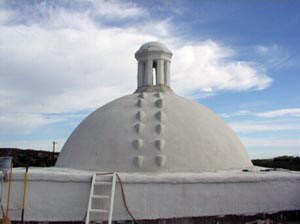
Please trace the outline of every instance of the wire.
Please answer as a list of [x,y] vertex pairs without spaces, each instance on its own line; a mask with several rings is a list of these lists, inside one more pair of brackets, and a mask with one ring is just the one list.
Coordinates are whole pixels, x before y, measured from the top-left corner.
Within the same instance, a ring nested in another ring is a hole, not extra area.
[[117,172],[116,175],[120,184],[121,191],[122,195],[123,203],[125,207],[127,212],[134,222],[135,224],[139,224],[134,217],[130,211],[127,204],[124,190],[123,185],[123,184],[119,175],[118,174]]
[[28,166],[26,166],[26,169],[24,177],[24,182],[23,197],[22,207],[21,220],[21,224],[25,223],[24,222],[24,215],[26,200],[27,182],[28,184]]

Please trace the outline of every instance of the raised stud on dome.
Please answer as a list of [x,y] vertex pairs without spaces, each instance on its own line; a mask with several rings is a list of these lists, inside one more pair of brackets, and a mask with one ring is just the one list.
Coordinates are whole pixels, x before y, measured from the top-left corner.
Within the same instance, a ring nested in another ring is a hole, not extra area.
[[160,151],[162,151],[165,145],[165,141],[163,140],[156,140],[155,143],[156,148]]
[[140,49],[135,53],[135,57],[138,62],[138,89],[134,92],[142,92],[146,91],[150,92],[157,91],[166,91],[170,90],[170,65],[171,61],[172,53],[166,46],[159,42],[148,42],[140,47]]
[[156,162],[159,167],[164,167],[166,160],[166,156],[164,155],[157,155],[155,158]]
[[157,120],[161,122],[165,117],[165,114],[161,111],[160,111],[156,113],[155,116]]
[[137,102],[137,106],[141,108],[142,108],[145,103],[145,100],[141,99],[140,98]]
[[158,99],[155,103],[156,107],[161,108],[162,108],[163,104],[163,100],[162,99]]
[[137,139],[133,141],[132,144],[135,149],[140,150],[142,148],[143,144],[143,140],[141,139]]
[[159,98],[161,97],[161,93],[159,92],[158,92],[153,95]]
[[145,98],[145,94],[146,93],[142,92],[137,96],[140,98]]
[[136,118],[140,121],[142,121],[145,116],[146,116],[145,112],[141,111],[138,111],[136,115]]
[[164,125],[160,124],[159,123],[156,127],[156,132],[159,134],[163,133],[164,129],[165,129]]
[[139,123],[135,125],[135,129],[138,134],[141,134],[145,127],[146,126],[142,123]]
[[142,167],[144,159],[144,156],[136,156],[135,158],[134,156],[134,161],[135,165],[139,168]]

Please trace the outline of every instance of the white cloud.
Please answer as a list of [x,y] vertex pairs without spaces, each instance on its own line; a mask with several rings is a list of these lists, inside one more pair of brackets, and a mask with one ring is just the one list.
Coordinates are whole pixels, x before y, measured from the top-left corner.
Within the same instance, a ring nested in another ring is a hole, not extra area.
[[163,20],[152,20],[144,22],[139,22],[141,23],[136,24],[134,29],[138,30],[139,33],[143,33],[148,35],[152,35],[154,39],[161,40],[159,41],[164,40],[164,42],[169,44],[173,42],[174,41],[174,37],[172,37],[172,30],[174,29],[174,25],[172,23],[171,17]]
[[230,113],[222,113],[221,116],[225,118],[233,117],[238,116],[253,115],[256,113],[253,113],[247,110],[241,110],[236,112]]
[[268,111],[259,113],[257,113],[257,116],[262,117],[271,118],[285,116],[300,116],[300,109],[298,108],[287,108],[289,109],[284,109]]
[[7,110],[15,109],[18,111],[22,108],[23,111],[50,112],[60,112],[78,110],[99,106],[104,103],[126,93],[132,92],[135,87],[135,70],[136,65],[134,59],[130,56],[135,50],[135,42],[144,42],[148,39],[153,39],[151,35],[139,34],[134,30],[125,32],[121,29],[88,27],[87,29],[61,29],[49,31],[37,26],[19,26],[17,27],[0,27],[0,31],[3,35],[0,38],[4,47],[0,47],[0,67],[2,72],[0,78],[0,87],[5,94],[10,96],[10,105],[0,109]]
[[285,155],[295,156],[299,156],[300,154],[300,139],[295,138],[297,139],[282,137],[277,137],[242,137],[241,140],[247,149],[249,156],[253,159],[272,158]]
[[[63,7],[49,7],[45,4],[36,6],[34,10],[24,13],[7,11],[7,15],[0,22],[0,110],[3,116],[10,113],[12,117],[3,121],[14,125],[13,116],[20,116],[13,113],[22,111],[26,114],[33,113],[32,117],[23,117],[21,123],[28,119],[30,130],[45,125],[49,120],[36,116],[40,113],[74,112],[98,107],[109,101],[125,94],[132,93],[136,87],[136,62],[133,55],[140,45],[148,41],[159,40],[166,43],[174,53],[174,59],[172,65],[173,86],[176,91],[187,96],[211,95],[219,91],[237,91],[258,90],[267,88],[273,80],[256,67],[255,63],[230,59],[236,53],[234,49],[224,46],[218,42],[212,40],[202,41],[186,44],[184,39],[175,36],[172,32],[173,24],[171,19],[159,20],[153,20],[146,10],[140,8],[133,4],[126,4],[120,1],[89,1],[95,8],[67,10]],[[95,20],[94,15],[102,15],[108,18],[129,18],[134,19],[143,15],[146,19],[125,25],[113,26],[104,25],[101,20],[101,16]],[[20,15],[30,17],[30,12],[35,13],[30,22],[23,24],[14,22]],[[39,14],[44,15],[40,19]],[[11,19],[11,23],[6,22]]]
[[259,45],[255,46],[256,51],[261,54],[268,54],[273,53],[271,54],[278,53],[281,51],[281,50],[279,46],[275,44],[271,45]]
[[299,124],[291,123],[286,123],[271,121],[273,122],[257,121],[247,121],[245,122],[242,121],[238,122],[233,122],[229,123],[229,126],[235,131],[241,133],[253,133],[269,131],[269,132],[278,131],[295,130],[299,130]]
[[96,0],[89,0],[89,2],[91,2],[93,7],[95,7],[95,12],[96,14],[101,16],[105,16],[111,19],[121,19],[132,18],[132,17],[136,18],[141,16],[145,16],[147,13],[147,11],[135,5],[135,4],[123,1],[116,1]]
[[17,134],[15,133],[22,134],[27,134],[36,129],[52,123],[55,123],[60,121],[63,119],[56,117],[49,117],[44,115],[38,114],[37,114],[15,113],[13,114],[0,114],[0,134]]
[[256,45],[256,50],[260,53],[264,54],[268,52],[269,50],[269,48],[265,46],[259,45],[257,47]]
[[242,142],[248,147],[279,147],[283,148],[288,147],[293,147],[298,148],[300,144],[300,140],[298,139],[276,139],[270,138],[272,139],[264,138],[266,139],[258,138],[242,138]]
[[230,113],[224,113],[220,115],[225,118],[240,116],[253,116],[267,118],[271,118],[287,116],[299,117],[300,115],[300,109],[298,108],[287,108],[283,109],[273,110],[261,112],[253,112],[246,110],[241,110],[236,112]]
[[273,44],[269,45],[258,45],[254,47],[254,48],[258,54],[257,57],[259,57],[259,60],[262,61],[265,66],[269,66],[274,69],[275,68],[280,69],[286,67],[288,67],[294,65],[298,65],[299,61],[298,63],[297,57],[295,57],[287,50],[276,44]]
[[174,85],[175,89],[186,95],[191,95],[195,92],[209,90],[210,93],[214,92],[227,90],[232,91],[255,90],[259,90],[267,88],[272,83],[272,79],[259,70],[252,64],[247,62],[231,60],[230,58],[235,54],[234,50],[223,46],[216,42],[211,40],[197,43],[191,45],[187,45],[180,47],[174,51],[174,58],[172,66]]
[[[3,23],[10,19],[11,17],[12,16],[10,11],[5,10],[1,10],[0,8],[0,23]],[[0,6],[1,8],[1,3]]]

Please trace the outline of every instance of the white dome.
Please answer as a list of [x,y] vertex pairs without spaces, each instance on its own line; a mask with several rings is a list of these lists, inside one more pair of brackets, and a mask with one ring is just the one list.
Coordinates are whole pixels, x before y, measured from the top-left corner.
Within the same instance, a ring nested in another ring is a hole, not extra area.
[[246,151],[236,135],[217,115],[207,108],[197,103],[178,96],[170,89],[170,66],[172,54],[164,45],[158,42],[149,42],[141,47],[135,54],[138,64],[138,87],[135,93],[113,101],[98,109],[84,120],[74,131],[65,144],[58,159],[56,166],[87,170],[127,172],[151,172],[156,171],[179,172],[196,172],[247,168],[253,166]]
[[113,101],[98,109],[83,121],[72,134],[64,146],[56,166],[87,170],[133,172],[159,171],[178,172],[196,172],[246,168],[252,166],[245,149],[235,134],[217,115],[207,108],[195,102],[182,98],[171,92],[162,93],[149,92],[129,95]]
[[155,52],[160,52],[171,53],[171,51],[163,44],[159,42],[157,42],[153,41],[155,42],[150,42],[146,43],[140,47],[137,53],[146,52],[153,51],[151,52],[157,51]]

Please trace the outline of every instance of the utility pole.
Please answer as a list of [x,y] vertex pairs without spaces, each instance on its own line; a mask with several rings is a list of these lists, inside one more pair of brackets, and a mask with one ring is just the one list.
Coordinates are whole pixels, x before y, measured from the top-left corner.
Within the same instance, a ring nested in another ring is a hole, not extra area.
[[55,166],[55,145],[58,143],[54,141],[52,142],[53,146],[53,156],[52,154],[53,158],[52,156],[53,162],[53,166]]

